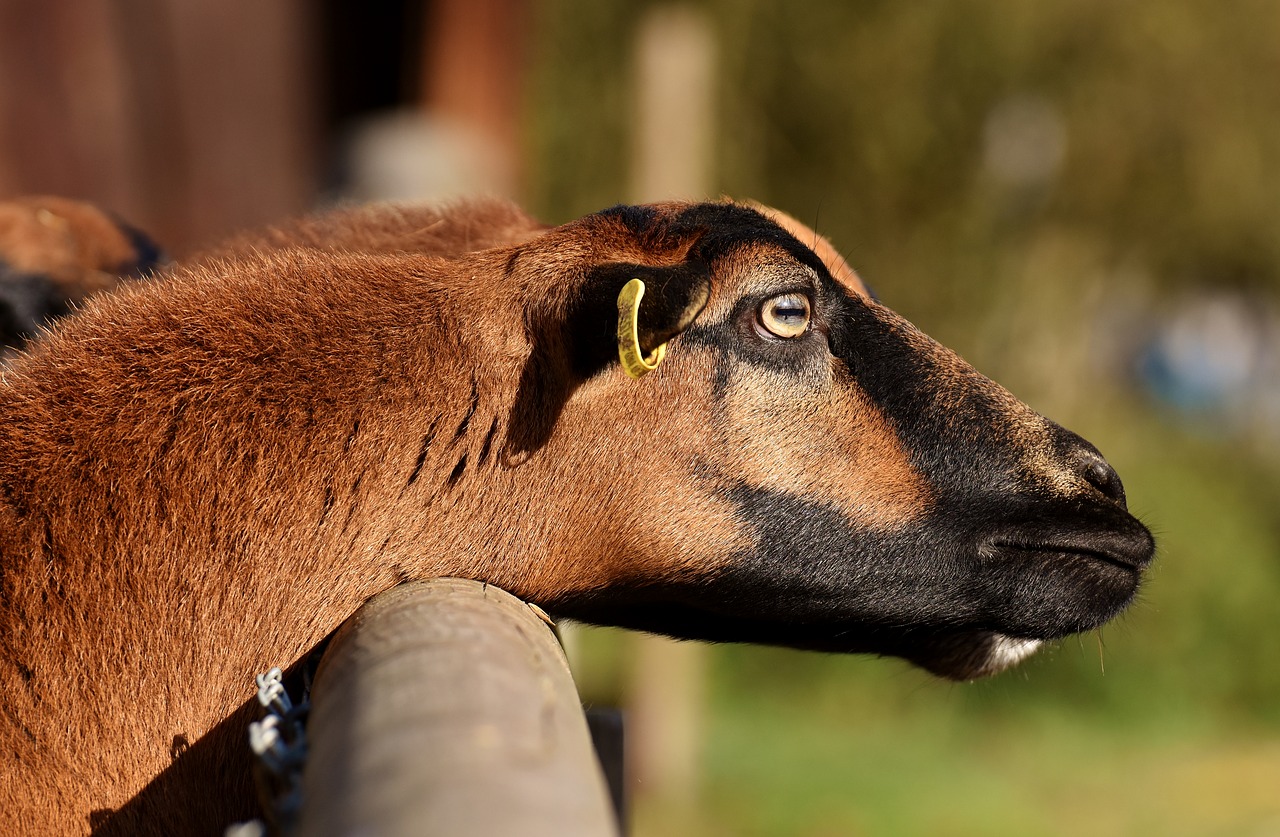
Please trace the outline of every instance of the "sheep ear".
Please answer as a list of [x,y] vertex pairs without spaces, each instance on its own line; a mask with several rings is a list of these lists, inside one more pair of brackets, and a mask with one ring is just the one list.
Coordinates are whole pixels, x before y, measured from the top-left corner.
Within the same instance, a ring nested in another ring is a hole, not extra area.
[[674,266],[658,267],[629,264],[613,264],[597,268],[591,280],[597,298],[612,298],[612,317],[616,325],[609,335],[616,338],[611,355],[621,360],[623,367],[635,379],[656,368],[665,354],[666,343],[690,326],[709,301],[711,288],[708,271],[700,264],[687,262]]
[[635,346],[640,356],[651,356],[655,349],[689,328],[709,301],[711,290],[710,272],[705,265],[692,260],[676,265],[659,267],[626,263],[611,263],[593,267],[560,309],[536,308],[530,323],[531,353],[523,369],[508,424],[511,429],[504,457],[513,466],[546,443],[568,398],[581,382],[620,362],[618,298],[624,287],[635,278],[644,283],[646,291],[635,307]]

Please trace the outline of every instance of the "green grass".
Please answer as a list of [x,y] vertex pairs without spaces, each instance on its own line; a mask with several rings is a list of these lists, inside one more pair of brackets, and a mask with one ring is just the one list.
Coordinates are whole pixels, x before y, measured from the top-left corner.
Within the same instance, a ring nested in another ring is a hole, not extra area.
[[1114,726],[1061,713],[1022,713],[963,721],[946,707],[954,697],[943,696],[936,706],[911,708],[879,719],[811,711],[811,707],[742,700],[717,707],[707,753],[706,809],[688,832],[751,835],[873,834],[878,835],[1168,835],[1255,834],[1280,825],[1280,740],[1243,729],[1213,730]]

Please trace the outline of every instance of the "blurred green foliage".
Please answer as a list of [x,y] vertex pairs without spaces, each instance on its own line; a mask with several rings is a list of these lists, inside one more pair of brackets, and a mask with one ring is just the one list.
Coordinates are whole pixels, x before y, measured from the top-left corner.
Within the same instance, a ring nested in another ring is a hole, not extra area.
[[[710,0],[704,4],[721,42],[720,127],[717,181],[729,193],[751,196],[818,223],[869,273],[910,288],[956,283],[954,266],[971,269],[1038,225],[1062,224],[1100,237],[1110,256],[1148,259],[1156,276],[1171,282],[1194,281],[1202,275],[1280,284],[1280,165],[1280,103],[1272,80],[1280,73],[1280,6],[1265,0],[1239,0],[1219,9],[1191,0],[1131,4],[1096,0],[1051,4],[998,0],[935,0],[917,3],[760,0]],[[554,220],[576,216],[617,201],[625,191],[630,142],[631,35],[647,4],[549,0],[543,6],[530,118],[533,124],[534,203]],[[1067,133],[1062,171],[1038,188],[1001,185],[983,171],[984,131],[994,110],[1013,97],[1041,98],[1059,113]],[[947,281],[929,269],[950,266]]]
[[[824,223],[855,235],[847,244],[856,254],[907,241],[934,250],[960,244],[988,249],[1005,247],[1011,235],[1043,223],[1067,224],[1097,233],[1118,249],[1141,251],[1161,276],[1204,268],[1241,270],[1276,279],[1279,167],[1264,165],[1280,153],[1280,118],[1275,89],[1262,81],[1280,70],[1280,7],[1266,2],[1233,3],[1227,11],[1184,0],[1156,3],[1077,2],[1048,4],[963,0],[959,2],[802,4],[758,1],[747,15],[739,3],[725,3],[718,17],[728,23],[726,60],[726,136],[755,128],[754,142],[727,143],[726,179],[753,178],[745,184],[770,199],[803,209],[824,198]],[[984,129],[993,110],[1010,97],[1040,96],[1061,113],[1068,140],[1062,172],[1036,195],[1002,194],[982,169]]]
[[[1280,575],[1280,455],[1217,432],[1187,433],[1129,392],[1124,362],[1138,338],[1132,319],[1195,287],[1227,287],[1274,299],[1280,292],[1280,5],[1269,0],[1033,3],[1016,0],[812,2],[709,0],[700,4],[718,37],[720,74],[716,183],[724,193],[762,200],[811,223],[834,241],[886,301],[1042,411],[1096,442],[1124,477],[1132,506],[1157,532],[1161,554],[1140,602],[1119,622],[1044,653],[1017,671],[971,687],[941,684],[898,663],[726,647],[716,653],[705,811],[671,814],[640,806],[641,832],[724,834],[1280,834],[1280,636],[1275,617]],[[626,199],[631,144],[632,36],[647,3],[547,0],[542,7],[530,111],[533,206],[551,221],[567,219]],[[618,652],[613,633],[588,637],[588,658]]]

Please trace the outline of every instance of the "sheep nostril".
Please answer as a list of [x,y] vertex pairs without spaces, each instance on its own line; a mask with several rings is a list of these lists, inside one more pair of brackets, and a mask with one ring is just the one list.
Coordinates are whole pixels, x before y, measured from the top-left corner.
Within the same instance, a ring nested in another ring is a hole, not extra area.
[[1086,448],[1079,448],[1076,452],[1077,472],[1104,495],[1122,507],[1126,507],[1126,498],[1123,485],[1117,473],[1098,452]]

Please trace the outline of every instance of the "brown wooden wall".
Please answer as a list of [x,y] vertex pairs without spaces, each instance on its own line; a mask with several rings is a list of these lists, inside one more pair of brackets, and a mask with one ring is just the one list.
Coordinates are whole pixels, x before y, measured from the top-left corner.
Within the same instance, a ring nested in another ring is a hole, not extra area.
[[473,125],[513,157],[517,153],[528,23],[527,0],[394,0],[366,5],[349,0],[0,0],[0,197],[46,192],[95,201],[144,229],[176,255],[232,231],[296,214],[313,206],[322,189],[332,194],[340,188],[337,157],[343,133],[362,112],[392,107],[429,109]]
[[294,213],[306,207],[313,197],[316,165],[316,92],[310,82],[314,65],[308,4],[300,0],[64,0],[49,3],[0,0],[0,194],[55,193],[94,200],[146,229],[175,252],[238,228]]

